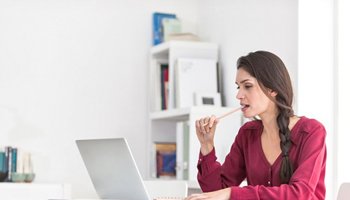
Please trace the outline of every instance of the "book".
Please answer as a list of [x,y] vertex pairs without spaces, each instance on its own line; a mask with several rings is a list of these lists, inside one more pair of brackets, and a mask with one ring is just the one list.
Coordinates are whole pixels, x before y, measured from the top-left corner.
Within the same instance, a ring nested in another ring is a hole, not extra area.
[[168,108],[168,90],[169,90],[168,86],[169,78],[169,66],[167,64],[163,64],[159,67],[161,67],[161,74],[160,72],[161,80],[161,100],[162,106],[161,104],[161,109],[164,110]]
[[170,18],[175,19],[176,17],[176,15],[171,13],[164,13],[157,12],[153,13],[153,45],[156,45],[161,43],[164,41],[163,34],[163,25],[162,23],[163,19]]
[[8,147],[5,147],[4,150],[5,155],[4,162],[4,170],[3,168],[4,172],[8,172],[9,164],[9,151]]
[[24,169],[23,158],[23,153],[22,149],[17,149],[17,157],[16,172],[19,173],[24,173]]
[[156,152],[156,174],[157,178],[166,177],[176,177],[176,143],[157,143],[155,144]]
[[1,150],[0,153],[0,182],[6,181],[7,179],[8,174],[7,171],[7,164],[6,160],[5,151]]
[[11,181],[12,164],[11,162],[12,158],[12,147],[10,146],[6,146],[5,149],[5,154],[6,160],[5,158],[6,165],[6,169],[5,169],[8,173],[6,181]]
[[7,172],[5,171],[6,169],[5,165],[6,161],[5,152],[1,151],[0,152],[0,172]]
[[17,170],[17,148],[13,147],[15,148],[12,148],[11,157],[11,172],[16,172]]
[[176,34],[181,33],[181,23],[179,19],[175,18],[164,18],[163,20],[162,18],[163,34],[163,41],[169,41],[169,39],[168,39],[170,34]]
[[27,152],[24,152],[23,155],[23,173],[27,173],[28,174],[33,173],[33,168],[31,158],[31,154]]
[[200,41],[200,39],[197,35],[190,33],[171,33],[173,34],[169,34],[167,38],[167,41]]

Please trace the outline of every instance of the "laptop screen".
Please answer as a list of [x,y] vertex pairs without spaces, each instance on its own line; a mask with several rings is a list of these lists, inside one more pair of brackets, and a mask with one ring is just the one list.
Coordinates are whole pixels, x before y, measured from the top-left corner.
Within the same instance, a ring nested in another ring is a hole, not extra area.
[[86,167],[93,184],[99,197],[105,199],[124,199],[137,200],[150,199],[146,190],[132,154],[125,138],[111,138],[109,139],[100,139],[78,140],[76,142],[82,158]]

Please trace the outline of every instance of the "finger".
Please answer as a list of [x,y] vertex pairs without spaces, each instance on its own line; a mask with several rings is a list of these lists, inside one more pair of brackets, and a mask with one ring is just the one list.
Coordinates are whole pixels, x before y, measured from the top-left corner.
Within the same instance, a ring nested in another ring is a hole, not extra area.
[[197,135],[200,136],[201,134],[200,125],[200,121],[198,120],[195,121],[196,131]]
[[214,124],[217,124],[215,123],[217,118],[215,117],[217,116],[213,115],[210,117],[209,123],[209,127],[212,128]]
[[205,129],[203,125],[205,124],[205,120],[204,122],[205,119],[203,118],[201,119],[200,120],[200,129],[203,134],[204,134],[206,133]]
[[211,118],[207,117],[205,119],[205,125],[206,123],[205,128],[206,133],[209,133],[210,131],[209,123],[210,119]]
[[196,120],[195,123],[196,129],[199,130],[200,130],[200,124],[199,120]]

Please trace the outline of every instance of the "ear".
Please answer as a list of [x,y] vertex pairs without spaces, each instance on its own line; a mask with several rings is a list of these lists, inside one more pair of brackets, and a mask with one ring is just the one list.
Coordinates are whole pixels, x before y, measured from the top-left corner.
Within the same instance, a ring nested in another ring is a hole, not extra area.
[[270,96],[275,97],[276,97],[278,93],[277,92],[270,89],[268,89],[268,92]]

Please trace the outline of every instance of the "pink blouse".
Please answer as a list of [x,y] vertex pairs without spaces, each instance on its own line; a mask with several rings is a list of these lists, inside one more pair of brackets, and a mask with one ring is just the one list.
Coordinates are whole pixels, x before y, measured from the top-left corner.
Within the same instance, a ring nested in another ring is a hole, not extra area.
[[[289,157],[293,164],[294,172],[290,180],[289,184],[281,184],[279,175],[282,158],[281,154],[271,166],[262,150],[261,137],[263,126],[261,121],[254,121],[248,122],[241,127],[228,155],[222,165],[216,161],[215,149],[206,156],[200,155],[198,163],[198,180],[201,187],[204,192],[212,191],[224,188],[231,187],[231,200],[272,200],[276,199],[281,200],[306,200],[310,199],[317,200],[325,199],[325,186],[324,182],[326,166],[326,149],[325,142],[326,132],[324,126],[319,122],[313,119],[309,119],[305,117],[301,117],[291,130],[291,137],[292,145],[289,153]],[[238,187],[245,178],[249,186]]]

